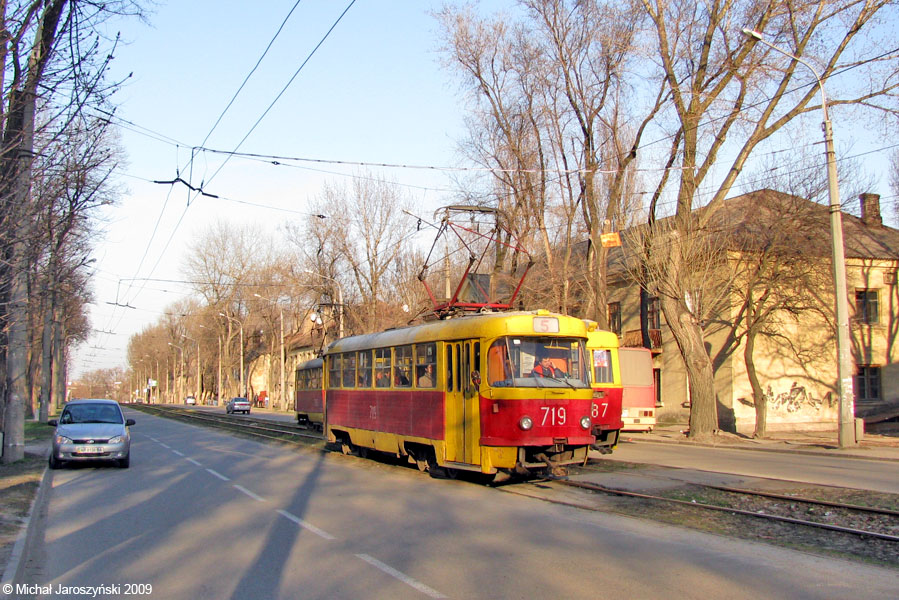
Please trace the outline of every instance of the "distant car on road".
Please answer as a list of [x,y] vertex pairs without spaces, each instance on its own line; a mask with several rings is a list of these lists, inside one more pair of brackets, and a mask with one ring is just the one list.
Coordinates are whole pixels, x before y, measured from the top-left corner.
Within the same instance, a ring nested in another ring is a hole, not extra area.
[[197,401],[195,397],[191,395],[192,396],[187,396],[185,400],[185,404],[190,405],[196,405]]
[[231,414],[241,412],[246,414],[250,414],[250,403],[246,398],[240,397],[234,397],[226,404],[226,413]]
[[66,462],[98,460],[103,461],[114,461],[120,468],[128,468],[130,463],[130,433],[128,428],[136,423],[133,419],[125,419],[120,407],[116,401],[107,399],[81,399],[67,402],[59,419],[50,419],[47,424],[56,427],[49,459],[50,469],[58,469]]

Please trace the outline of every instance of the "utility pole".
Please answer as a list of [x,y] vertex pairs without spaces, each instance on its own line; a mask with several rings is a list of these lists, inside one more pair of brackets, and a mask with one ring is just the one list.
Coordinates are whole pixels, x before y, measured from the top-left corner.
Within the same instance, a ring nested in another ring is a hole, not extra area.
[[815,76],[821,95],[829,199],[832,242],[837,350],[838,362],[837,367],[838,375],[837,388],[839,399],[838,440],[841,449],[857,444],[855,425],[853,381],[854,367],[851,350],[851,335],[849,325],[848,291],[842,223],[832,126],[829,116],[826,95],[822,80],[815,69],[806,61],[766,41],[759,32],[744,27],[743,34],[807,67]]

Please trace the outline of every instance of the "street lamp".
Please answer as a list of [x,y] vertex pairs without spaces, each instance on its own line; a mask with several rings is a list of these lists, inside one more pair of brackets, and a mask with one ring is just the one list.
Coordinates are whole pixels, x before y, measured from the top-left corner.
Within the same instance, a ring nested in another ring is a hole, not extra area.
[[311,274],[316,275],[322,278],[334,281],[337,286],[338,292],[338,306],[339,332],[338,337],[341,338],[344,336],[343,302],[343,297],[342,288],[338,280],[332,277],[306,269],[305,272]]
[[219,315],[229,320],[235,322],[239,325],[240,335],[240,381],[241,397],[246,397],[246,394],[244,384],[244,343],[242,323],[238,320],[220,311]]
[[285,381],[285,354],[284,329],[283,308],[276,302],[257,293],[253,295],[267,301],[277,306],[279,310],[280,328],[280,384],[279,407],[282,406],[286,409],[287,405]]
[[184,334],[182,334],[182,337],[191,341],[195,342],[197,346],[197,368],[196,391],[195,399],[199,404],[201,401],[202,392],[201,377],[200,354],[200,344],[198,340]]
[[[168,342],[168,346],[169,345],[176,349],[181,353],[180,359],[180,366],[181,364],[179,379],[179,384],[182,384],[184,373],[183,348],[175,344]],[[183,390],[179,392],[176,387],[176,393],[183,399]]]
[[805,60],[766,41],[760,32],[744,28],[743,33],[749,37],[807,67],[815,76],[820,90],[823,116],[823,126],[826,158],[831,225],[833,264],[835,290],[836,336],[837,340],[838,368],[839,422],[838,433],[839,446],[843,448],[858,443],[855,434],[854,397],[852,382],[854,367],[851,354],[848,303],[848,295],[842,223],[832,127],[828,112],[827,98],[822,80],[815,69]]

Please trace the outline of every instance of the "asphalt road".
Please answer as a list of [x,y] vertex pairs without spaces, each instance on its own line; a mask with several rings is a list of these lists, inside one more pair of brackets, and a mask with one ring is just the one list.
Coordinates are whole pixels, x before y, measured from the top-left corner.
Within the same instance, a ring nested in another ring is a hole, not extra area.
[[656,443],[638,442],[631,443],[623,442],[612,454],[597,458],[608,460],[651,464],[655,465],[733,474],[744,476],[796,481],[822,485],[831,485],[899,494],[899,461],[882,461],[834,455],[826,456],[812,453],[792,452],[765,452],[756,450],[698,446],[665,442]]
[[320,454],[234,438],[226,434],[127,410],[136,421],[131,469],[81,467],[53,472],[47,503],[38,510],[38,541],[27,565],[26,582],[51,588],[44,598],[87,598],[90,593],[64,594],[77,586],[109,586],[110,597],[274,599],[278,598],[649,598],[893,598],[899,585],[899,571],[849,563],[620,516],[582,511],[509,494],[468,482],[433,479],[412,469],[401,469],[358,458]]

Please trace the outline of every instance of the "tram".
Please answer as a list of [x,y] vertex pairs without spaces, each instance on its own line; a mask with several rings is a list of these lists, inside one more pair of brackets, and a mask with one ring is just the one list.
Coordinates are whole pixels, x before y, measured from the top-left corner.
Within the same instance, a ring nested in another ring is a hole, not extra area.
[[298,424],[322,430],[324,418],[323,358],[316,358],[297,365],[295,372],[295,387],[294,408]]
[[[422,470],[442,471],[452,475],[461,470],[492,474],[564,473],[564,465],[585,463],[593,442],[593,399],[586,350],[586,327],[582,319],[541,311],[475,314],[337,340],[328,346],[323,356],[322,372],[324,389],[323,422],[328,441],[340,445],[345,453],[374,450],[406,457]],[[299,380],[313,382],[314,364],[306,363],[297,370]],[[318,417],[313,400],[304,413],[311,423]],[[298,384],[297,405],[301,394],[315,391]]]
[[656,424],[655,408],[656,402],[656,389],[653,370],[651,351],[645,348],[619,348],[619,355],[621,381],[623,390],[622,401],[622,416],[623,424],[622,429],[629,431],[640,431],[651,432]]
[[610,453],[617,446],[622,425],[622,406],[623,390],[621,380],[619,360],[619,339],[613,332],[598,330],[595,322],[585,321],[588,330],[587,337],[587,348],[593,397],[591,416],[593,424],[593,433],[596,439],[594,448],[604,454]]

